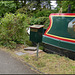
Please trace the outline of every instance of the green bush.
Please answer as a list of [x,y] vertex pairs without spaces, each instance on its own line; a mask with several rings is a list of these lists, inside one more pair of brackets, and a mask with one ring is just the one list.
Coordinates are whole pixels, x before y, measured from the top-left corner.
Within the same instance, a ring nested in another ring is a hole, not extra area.
[[1,19],[0,30],[0,44],[6,46],[10,47],[11,48],[16,48],[16,44],[20,43],[21,44],[25,44],[23,43],[27,40],[29,40],[28,37],[28,35],[26,31],[26,27],[28,27],[27,19],[27,15],[23,14],[19,14],[19,13],[15,15],[15,14],[8,13],[10,14],[6,13],[6,16],[5,14],[4,18]]
[[15,3],[12,1],[0,1],[0,16],[2,16],[6,13],[10,12],[14,13],[16,10],[16,3]]
[[52,13],[57,13],[57,10],[44,9],[39,8],[41,9],[35,11],[33,14],[33,16],[37,18],[40,17],[50,17],[48,16]]
[[30,19],[30,25],[35,25],[36,24],[41,25],[45,25],[45,28],[48,28],[50,22],[49,17],[41,17],[37,18],[33,17]]
[[47,9],[43,9],[41,10],[37,10],[37,13],[34,13],[34,16],[37,17],[49,17],[50,13],[51,15],[51,10]]
[[49,26],[50,22],[49,17],[44,23],[46,30]]
[[[53,10],[48,9],[40,8],[36,10],[31,10],[27,7],[29,6],[25,6],[21,8],[16,11],[16,13],[21,13],[28,14],[29,17],[32,16],[36,18],[41,17],[50,17],[48,16],[52,13],[57,13],[58,12],[57,9]],[[31,6],[31,4],[28,5]]]

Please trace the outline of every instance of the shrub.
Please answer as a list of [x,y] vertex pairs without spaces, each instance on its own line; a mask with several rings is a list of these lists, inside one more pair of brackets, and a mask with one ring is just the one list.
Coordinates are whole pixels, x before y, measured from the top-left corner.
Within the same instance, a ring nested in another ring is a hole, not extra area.
[[6,13],[6,16],[5,14],[4,18],[1,19],[0,30],[0,44],[6,46],[10,47],[11,48],[16,48],[16,44],[21,43],[19,44],[23,44],[27,39],[28,41],[28,35],[26,31],[26,27],[28,27],[28,23],[27,22],[26,23],[27,19],[26,20],[27,16],[28,15],[22,14],[17,13],[19,14],[14,14],[8,13],[10,14]]
[[34,16],[37,17],[49,17],[50,13],[51,15],[51,10],[47,9],[40,9],[42,10],[37,10],[37,13],[34,13]]
[[53,10],[47,9],[43,9],[39,8],[41,9],[37,10],[33,13],[33,16],[37,18],[40,17],[50,17],[48,16],[52,13],[57,13],[58,12],[57,9]]
[[32,17],[30,21],[30,25],[35,25],[36,24],[41,25],[45,25],[45,28],[48,28],[50,22],[49,17],[40,17],[38,18]]
[[0,16],[2,16],[6,13],[10,12],[14,13],[16,10],[16,3],[15,3],[12,1],[0,1]]

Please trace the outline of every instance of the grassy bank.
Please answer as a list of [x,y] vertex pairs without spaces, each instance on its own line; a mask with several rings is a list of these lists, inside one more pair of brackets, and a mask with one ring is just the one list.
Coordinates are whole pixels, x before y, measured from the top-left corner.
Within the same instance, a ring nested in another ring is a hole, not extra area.
[[39,56],[38,61],[35,56],[29,56],[31,55],[25,56],[23,56],[24,60],[33,66],[37,68],[42,72],[46,73],[47,74],[75,74],[75,61],[72,60],[63,56],[60,56],[56,54],[49,54],[42,52],[44,53],[40,53]]

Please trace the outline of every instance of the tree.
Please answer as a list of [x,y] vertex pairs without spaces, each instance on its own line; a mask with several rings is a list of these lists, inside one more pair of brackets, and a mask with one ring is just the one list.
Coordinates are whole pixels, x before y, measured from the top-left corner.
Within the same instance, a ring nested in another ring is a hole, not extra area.
[[63,7],[62,5],[63,11],[64,12],[68,12],[68,6],[71,5],[71,13],[75,13],[75,1],[63,1]]
[[40,0],[37,0],[37,7],[40,8],[40,2],[41,4]]
[[75,1],[69,1],[71,0],[66,1],[62,0],[59,1],[57,0],[58,7],[62,7],[62,9],[63,13],[67,13],[68,11],[68,6],[71,5],[71,13],[75,13]]
[[16,3],[16,9],[18,9],[18,0],[14,0],[14,3]]
[[0,1],[0,16],[2,16],[3,17],[6,12],[10,12],[14,13],[16,10],[16,4],[12,2],[14,1]]
[[48,0],[48,4],[51,11],[51,0]]
[[26,0],[22,1],[24,0],[21,0],[22,6],[22,7],[26,5]]
[[59,5],[56,6],[61,7],[62,7],[62,0],[58,0],[55,2]]

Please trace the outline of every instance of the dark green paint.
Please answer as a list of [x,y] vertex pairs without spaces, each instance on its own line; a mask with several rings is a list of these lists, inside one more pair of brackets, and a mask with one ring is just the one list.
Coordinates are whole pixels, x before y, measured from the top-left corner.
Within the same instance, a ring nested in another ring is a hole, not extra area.
[[52,20],[53,22],[51,30],[47,33],[50,34],[62,37],[71,38],[72,40],[72,38],[69,33],[68,30],[68,24],[71,20],[75,18],[75,17],[52,17]]
[[[40,28],[40,30],[39,28],[37,32],[31,31],[30,32],[30,41],[37,43],[43,42],[42,41],[43,29],[44,28]],[[34,29],[35,29],[35,28],[34,27]]]
[[[75,17],[71,17],[57,16],[52,16],[52,24],[53,22],[52,27],[49,31],[48,34],[50,34],[60,37],[72,39],[75,39],[75,37],[71,37],[73,36],[68,32],[68,26],[69,22],[73,20]],[[75,52],[75,43],[72,43],[59,40],[51,38],[47,36],[43,35],[43,39],[42,42],[48,44],[61,48],[68,50],[73,51]],[[74,32],[73,34],[75,34]]]
[[48,44],[61,48],[73,51],[75,51],[75,43],[70,43],[58,40],[48,37],[44,35],[43,36],[43,41],[41,42]]

